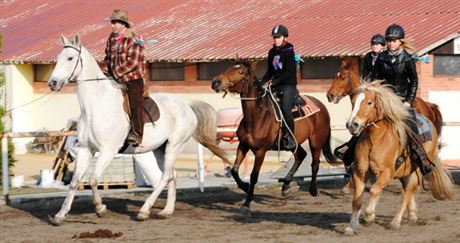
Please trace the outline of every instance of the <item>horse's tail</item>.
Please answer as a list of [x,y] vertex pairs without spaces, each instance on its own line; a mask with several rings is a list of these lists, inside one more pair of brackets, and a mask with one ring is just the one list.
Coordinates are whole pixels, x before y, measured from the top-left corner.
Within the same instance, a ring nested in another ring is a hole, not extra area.
[[437,105],[433,103],[429,103],[430,108],[431,108],[434,113],[434,125],[436,129],[439,138],[440,137],[441,137],[442,128],[443,124],[443,118],[438,105]]
[[454,187],[451,175],[444,167],[437,156],[436,157],[433,162],[434,164],[434,169],[429,175],[429,182],[431,190],[433,197],[439,200],[451,199],[453,195],[453,191]]
[[331,144],[330,146],[331,138],[331,130],[329,126],[328,137],[326,143],[324,144],[322,149],[324,157],[325,157],[328,163],[332,165],[335,165],[342,164],[338,162],[336,156],[332,153]]
[[227,157],[227,153],[221,148],[217,144],[217,118],[215,109],[207,103],[202,101],[195,100],[191,102],[191,107],[196,116],[198,121],[196,130],[194,132],[193,136],[199,143],[203,145],[220,158],[227,164],[232,164]]

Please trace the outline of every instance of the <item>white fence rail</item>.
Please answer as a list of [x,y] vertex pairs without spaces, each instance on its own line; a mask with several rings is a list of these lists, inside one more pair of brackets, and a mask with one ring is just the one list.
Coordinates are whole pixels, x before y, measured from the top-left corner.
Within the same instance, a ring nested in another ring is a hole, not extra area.
[[[7,138],[14,138],[37,137],[49,137],[70,136],[77,135],[77,131],[49,131],[47,132],[13,132],[5,133],[1,136],[2,140],[2,161],[4,161],[2,164],[2,180],[3,194],[3,198],[6,204],[9,204],[9,181],[8,154],[8,147]],[[198,166],[201,171],[204,167],[203,162],[203,155],[202,148],[198,147]],[[460,126],[460,122],[444,122],[443,125],[446,126]],[[334,130],[344,130],[347,128],[344,126],[332,126],[331,129]],[[226,132],[230,131],[229,128],[219,129],[218,132]],[[200,189],[202,189],[203,183],[203,178],[200,178]],[[231,129],[231,131],[235,131],[236,127],[235,129]],[[199,171],[200,175],[204,174]]]

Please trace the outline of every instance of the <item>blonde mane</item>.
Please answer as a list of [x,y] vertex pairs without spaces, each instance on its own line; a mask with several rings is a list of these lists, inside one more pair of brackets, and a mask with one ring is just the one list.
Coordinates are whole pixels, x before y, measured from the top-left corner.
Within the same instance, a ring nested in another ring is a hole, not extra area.
[[384,120],[390,123],[393,130],[398,136],[400,140],[401,145],[405,145],[407,141],[407,135],[412,134],[412,130],[410,128],[407,123],[410,118],[410,114],[407,108],[404,107],[402,100],[402,98],[395,94],[393,90],[391,85],[379,85],[383,81],[377,80],[379,81],[367,82],[362,82],[357,90],[362,91],[360,92],[369,91],[375,93],[377,98],[376,104],[377,108],[377,112],[382,113],[376,115],[382,115]]

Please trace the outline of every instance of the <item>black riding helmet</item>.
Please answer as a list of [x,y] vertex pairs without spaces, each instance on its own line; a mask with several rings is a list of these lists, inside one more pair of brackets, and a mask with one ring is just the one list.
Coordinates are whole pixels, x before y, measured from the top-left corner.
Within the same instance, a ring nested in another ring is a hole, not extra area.
[[288,37],[288,31],[287,27],[284,26],[284,25],[278,24],[280,25],[276,25],[272,30],[271,35],[272,37],[276,37],[283,36]]
[[385,37],[380,34],[377,34],[373,36],[372,37],[370,41],[371,44],[382,44],[380,45],[385,46],[386,42],[385,41]]
[[405,37],[405,33],[404,30],[400,25],[396,24],[391,24],[387,29],[385,33],[385,38],[388,39],[402,39]]

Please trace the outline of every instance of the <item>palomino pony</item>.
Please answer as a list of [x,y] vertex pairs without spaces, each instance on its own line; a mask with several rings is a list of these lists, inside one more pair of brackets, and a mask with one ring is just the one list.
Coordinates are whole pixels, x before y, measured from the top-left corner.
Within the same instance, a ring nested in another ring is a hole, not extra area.
[[[406,207],[409,211],[409,223],[415,223],[417,219],[414,195],[418,187],[423,181],[422,174],[416,162],[412,161],[410,152],[407,145],[408,134],[414,136],[406,121],[410,118],[408,110],[404,107],[400,99],[389,86],[385,85],[380,86],[378,81],[371,83],[365,83],[359,86],[353,100],[354,107],[347,122],[347,127],[352,135],[360,135],[356,148],[353,172],[354,196],[352,204],[353,211],[350,223],[346,230],[346,234],[355,234],[359,223],[359,218],[366,181],[371,174],[376,175],[376,181],[370,189],[370,200],[365,212],[364,222],[369,223],[373,222],[377,203],[383,189],[389,184],[392,179],[399,179],[403,188],[402,203],[391,223],[390,227],[397,230],[400,226],[402,217]],[[453,185],[450,175],[443,167],[438,157],[437,134],[433,124],[429,122],[432,133],[432,139],[422,144],[427,153],[429,161],[435,165],[434,170],[429,175],[429,182],[432,194],[437,200],[451,199],[453,192]]]
[[[258,180],[259,172],[263,163],[267,150],[274,150],[278,135],[280,124],[276,122],[274,112],[268,95],[259,98],[257,93],[263,89],[260,83],[256,80],[252,67],[246,62],[240,62],[214,78],[212,82],[212,88],[217,92],[224,92],[239,93],[242,105],[243,114],[243,118],[239,125],[237,132],[239,143],[237,150],[236,160],[231,172],[239,188],[247,193],[247,198],[241,208],[241,212],[245,213],[249,212],[250,203],[253,199],[254,193],[254,187]],[[318,99],[308,96],[321,110],[307,118],[295,121],[295,137],[299,144],[308,139],[313,159],[312,164],[312,177],[309,190],[310,194],[314,196],[318,195],[318,190],[316,182],[317,173],[319,168],[321,149],[329,163],[335,163],[335,158],[331,151],[330,144],[330,138],[331,134],[330,125],[330,116],[325,106]],[[302,162],[307,155],[306,151],[300,145],[294,154],[295,162],[285,178],[282,190],[283,195],[287,194],[289,189],[289,185],[292,180],[295,173]],[[238,173],[239,167],[249,150],[253,152],[255,156],[255,160],[253,169],[251,173],[250,183],[246,183],[241,180]]]
[[[352,61],[348,58],[344,58],[341,63],[340,70],[337,75],[333,80],[330,88],[327,93],[328,101],[337,104],[342,98],[346,96],[350,96],[350,101],[355,94],[357,88],[361,83],[361,78],[358,70],[352,65]],[[443,118],[438,106],[434,103],[426,102],[422,99],[416,96],[413,102],[413,106],[416,112],[423,115],[429,119],[434,125],[436,129],[438,136],[441,136],[441,132],[443,124]]]
[[[52,223],[58,225],[63,223],[66,215],[69,211],[78,185],[88,167],[89,161],[97,150],[99,153],[94,170],[90,176],[89,181],[93,195],[93,201],[98,216],[102,216],[106,213],[106,209],[97,190],[98,179],[107,166],[123,145],[130,128],[129,119],[123,108],[122,85],[118,84],[111,78],[105,76],[92,56],[81,44],[80,38],[77,34],[71,42],[62,35],[61,40],[63,49],[58,56],[56,65],[48,82],[52,91],[59,91],[69,80],[75,80],[77,84],[77,93],[81,110],[78,126],[78,134],[79,148],[76,163],[76,169],[70,185],[69,191],[60,211],[52,218]],[[214,109],[208,104],[198,101],[189,102],[174,96],[165,94],[155,94],[150,96],[158,105],[160,112],[160,118],[152,125],[146,124],[142,144],[138,147],[128,147],[124,153],[135,154],[135,158],[150,181],[155,188],[138,213],[137,218],[143,220],[149,217],[151,209],[162,190],[168,185],[168,192],[166,206],[159,214],[164,216],[173,214],[176,194],[175,169],[175,162],[178,155],[191,136],[225,161],[227,161],[225,152],[216,145],[216,114]],[[152,151],[163,148],[164,155],[164,170],[160,179],[155,176],[154,169],[157,165]]]

